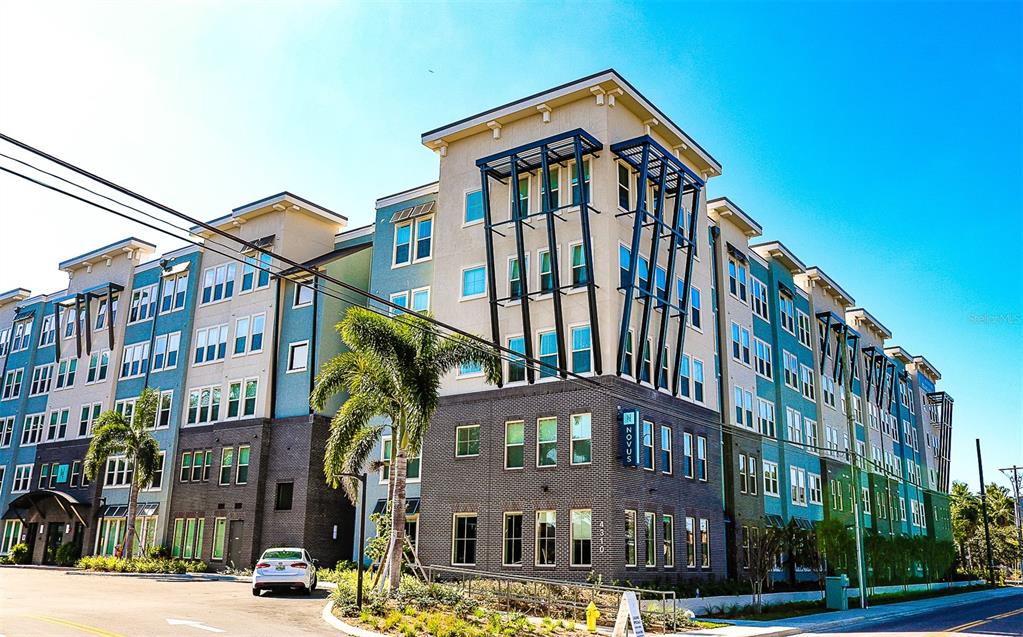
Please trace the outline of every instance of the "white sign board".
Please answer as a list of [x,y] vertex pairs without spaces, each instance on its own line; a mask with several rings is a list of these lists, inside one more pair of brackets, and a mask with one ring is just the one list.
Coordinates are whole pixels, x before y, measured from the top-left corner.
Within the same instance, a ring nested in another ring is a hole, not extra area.
[[636,595],[633,591],[627,591],[622,595],[612,635],[614,637],[626,637],[627,631],[630,624],[635,637],[645,637],[645,632],[640,612],[640,607]]

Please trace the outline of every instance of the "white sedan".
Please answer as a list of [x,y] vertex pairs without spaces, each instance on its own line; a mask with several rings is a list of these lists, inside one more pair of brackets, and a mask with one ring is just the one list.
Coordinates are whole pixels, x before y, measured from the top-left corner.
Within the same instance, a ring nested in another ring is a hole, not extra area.
[[311,558],[308,552],[302,548],[273,548],[265,551],[255,566],[252,577],[252,594],[259,597],[261,590],[276,589],[292,589],[301,590],[308,596],[316,587],[318,561]]

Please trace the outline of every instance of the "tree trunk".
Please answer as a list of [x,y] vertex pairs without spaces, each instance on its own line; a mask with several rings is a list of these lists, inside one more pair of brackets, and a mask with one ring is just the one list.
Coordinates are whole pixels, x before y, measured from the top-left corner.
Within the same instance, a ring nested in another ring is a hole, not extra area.
[[127,526],[122,553],[123,559],[130,559],[133,555],[133,542],[135,534],[135,522],[137,511],[137,505],[139,490],[134,472],[132,478],[129,488],[129,496],[127,516],[126,522]]
[[393,483],[393,495],[391,515],[391,533],[389,569],[388,576],[388,591],[390,595],[396,594],[400,583],[405,536],[406,481],[407,461],[404,449],[395,444],[393,445],[395,461],[391,476]]

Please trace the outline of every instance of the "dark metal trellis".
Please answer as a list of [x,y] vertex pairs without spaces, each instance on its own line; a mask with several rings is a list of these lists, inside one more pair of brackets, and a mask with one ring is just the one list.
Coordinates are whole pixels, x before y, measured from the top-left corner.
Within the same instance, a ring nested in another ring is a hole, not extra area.
[[[620,287],[625,293],[617,350],[617,374],[632,374],[639,382],[643,377],[642,369],[647,364],[644,353],[650,328],[651,309],[654,304],[662,311],[660,324],[657,329],[657,342],[651,379],[658,387],[662,386],[661,371],[664,361],[669,318],[677,319],[678,327],[675,346],[671,388],[673,394],[678,391],[685,334],[688,317],[698,210],[704,181],[650,136],[646,135],[612,145],[611,150],[617,157],[638,172],[636,209],[622,212],[617,216],[634,216],[627,279]],[[643,306],[639,338],[634,345],[635,370],[626,369],[626,348],[632,316],[633,305],[636,300],[643,301]],[[643,229],[652,228],[647,259],[649,269],[645,286],[637,285]],[[657,258],[662,238],[669,241],[665,286],[663,294],[657,288]],[[674,284],[677,250],[686,250],[686,259],[681,290]],[[666,223],[664,209],[668,197],[673,199],[671,223]],[[654,186],[653,211],[647,205],[647,184]],[[681,225],[684,213],[689,216],[688,223]],[[691,197],[689,205],[685,206],[685,196]],[[678,302],[673,302],[673,294],[678,294]]]
[[[602,366],[589,214],[597,211],[590,206],[584,164],[586,155],[594,155],[604,148],[600,141],[582,129],[575,129],[478,159],[476,164],[480,171],[484,218],[488,292],[492,338],[495,343],[501,343],[499,308],[507,302],[519,301],[524,337],[524,354],[526,359],[534,360],[533,336],[531,326],[530,299],[542,294],[551,294],[554,307],[559,375],[563,378],[567,377],[566,327],[563,314],[562,296],[573,284],[565,285],[561,283],[557,245],[556,221],[567,221],[565,214],[574,209],[578,210],[581,229],[594,368],[597,374],[601,374]],[[529,221],[536,217],[544,217],[548,253],[551,263],[551,285],[549,290],[540,285],[536,291],[529,290],[524,233],[524,227],[536,229]],[[513,227],[519,272],[519,293],[500,298],[497,294],[494,235],[506,236],[501,230],[506,224]],[[552,201],[550,184],[552,165],[567,166],[572,161],[576,167],[576,188],[571,188],[568,203]],[[519,175],[539,170],[541,181],[541,211],[531,214],[523,209],[518,185]],[[505,221],[495,222],[491,205],[490,179],[508,183],[512,194],[512,217]],[[528,383],[535,382],[535,367],[530,364],[524,366]]]

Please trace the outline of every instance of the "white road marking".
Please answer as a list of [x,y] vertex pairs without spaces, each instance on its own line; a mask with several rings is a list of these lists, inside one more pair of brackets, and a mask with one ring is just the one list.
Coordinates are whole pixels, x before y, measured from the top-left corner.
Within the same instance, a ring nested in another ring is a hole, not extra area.
[[210,632],[219,633],[225,632],[224,630],[203,624],[203,623],[193,620],[169,619],[165,619],[169,625],[179,625],[186,626]]

